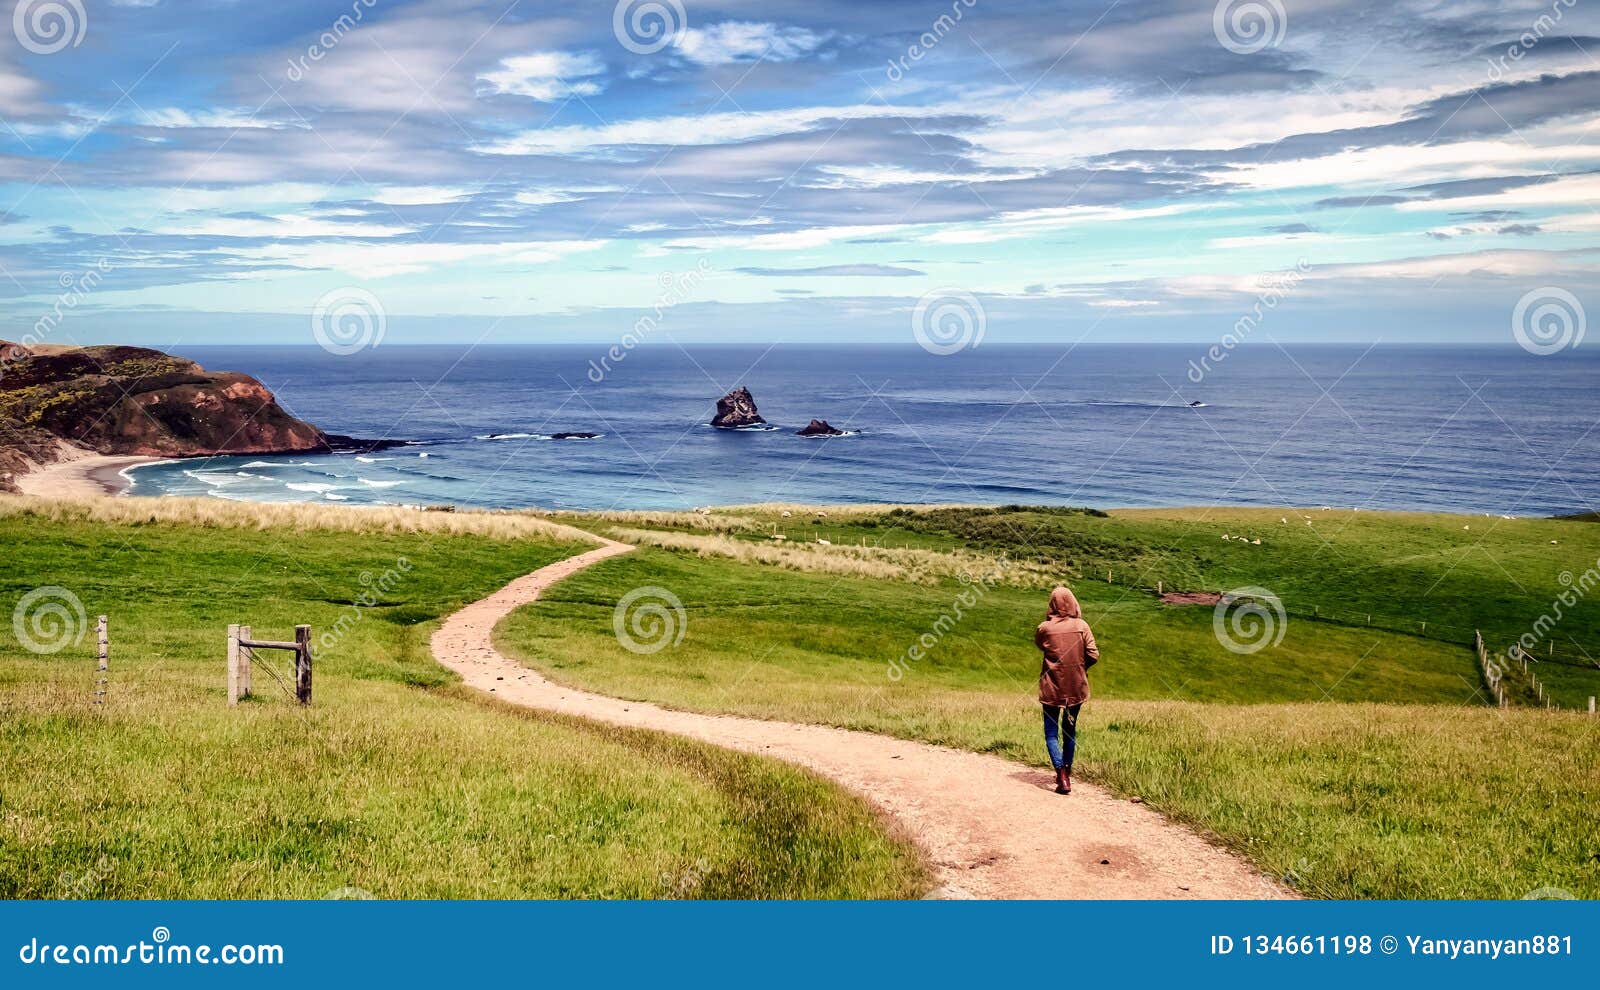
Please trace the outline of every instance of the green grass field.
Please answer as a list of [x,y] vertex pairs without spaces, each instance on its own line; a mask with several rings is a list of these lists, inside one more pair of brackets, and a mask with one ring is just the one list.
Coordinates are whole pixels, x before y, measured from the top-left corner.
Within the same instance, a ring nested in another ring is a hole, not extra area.
[[[1352,625],[1374,625],[1461,644],[1480,629],[1492,650],[1503,651],[1524,634],[1533,634],[1541,616],[1561,617],[1547,632],[1535,635],[1539,675],[1565,707],[1584,707],[1600,689],[1600,526],[1576,521],[1409,513],[1263,509],[1120,510],[1105,518],[1064,512],[938,512],[882,520],[877,534],[891,542],[916,535],[949,539],[1026,559],[1060,561],[1087,577],[1112,567],[1119,581],[1147,588],[1160,581],[1168,588],[1223,591],[1243,585],[1263,586],[1279,596],[1294,617],[1316,614]],[[1573,590],[1588,571],[1595,597],[1579,596],[1573,605],[1558,603],[1558,597]],[[1219,538],[1224,534],[1262,540],[1262,546]]]
[[[521,574],[584,548],[575,541],[449,532],[362,531],[359,516],[342,531],[249,525],[249,507],[223,526],[143,521],[121,502],[118,521],[104,523],[72,511],[20,512],[10,502],[0,524],[0,608],[8,618],[25,594],[51,584],[70,590],[92,616],[111,616],[112,654],[107,702],[94,706],[93,633],[49,656],[24,651],[8,626],[0,636],[0,898],[320,897],[356,889],[380,897],[891,897],[920,895],[928,878],[918,854],[857,800],[818,778],[782,764],[665,737],[522,713],[462,689],[427,653],[432,620]],[[256,699],[229,710],[225,697],[224,630],[229,622],[249,622],[258,636],[287,637],[297,621],[318,630],[314,705],[299,710],[264,671],[255,675]],[[164,504],[151,517],[183,518],[184,510]],[[50,643],[61,626],[26,629]],[[381,579],[406,561],[398,582]]]
[[[1031,631],[1058,576],[1075,585],[1105,653],[1083,721],[1079,773],[1208,832],[1308,895],[1330,897],[1519,897],[1543,887],[1599,897],[1600,720],[1573,712],[1487,708],[1464,630],[1508,643],[1547,611],[1567,571],[1576,590],[1600,553],[1600,526],[1569,520],[1473,520],[1462,517],[1235,510],[1092,513],[1051,510],[783,510],[763,507],[700,515],[563,516],[599,533],[621,527],[659,542],[576,575],[500,626],[500,643],[563,682],[673,706],[838,725],[986,752],[1042,767]],[[108,703],[95,706],[92,632],[54,654],[31,653],[0,629],[0,897],[318,897],[355,890],[382,897],[901,897],[924,893],[930,876],[918,853],[855,798],[799,769],[680,740],[512,710],[462,688],[427,653],[436,618],[586,544],[534,515],[360,512],[115,499],[89,509],[0,501],[0,617],[38,589],[60,585],[83,605],[83,619],[63,613],[73,631],[103,612],[113,617]],[[224,697],[224,627],[234,621],[277,639],[304,621],[319,631],[314,706],[298,709],[265,671],[256,675],[257,698],[230,710]],[[1150,588],[1173,590],[1271,589],[1288,607],[1257,652],[1233,652],[1217,639],[1213,607],[1163,605]],[[1586,662],[1600,618],[1581,595],[1542,637],[1557,647],[1537,672],[1569,709],[1600,684]],[[623,593],[651,584],[684,603],[683,642],[655,653],[630,653],[615,638],[612,612]],[[23,633],[50,641],[58,632],[38,603],[25,611]]]
[[1001,509],[868,510],[831,508],[824,520],[798,508],[787,518],[768,508],[731,509],[715,517],[732,538],[760,546],[778,532],[795,544],[825,538],[839,548],[857,545],[975,551],[1001,556],[1093,595],[1110,571],[1115,588],[1151,595],[1159,583],[1165,590],[1226,591],[1245,586],[1263,587],[1278,596],[1289,613],[1291,632],[1301,621],[1403,632],[1451,646],[1468,646],[1479,629],[1492,651],[1503,652],[1525,634],[1534,636],[1537,674],[1564,708],[1586,708],[1589,695],[1600,695],[1600,527],[1586,521],[1331,510],[1208,508],[1116,511],[1109,514],[1076,510],[1009,507]]
[[[1038,663],[1030,632],[1042,615],[1046,583],[1026,586],[1054,566],[1073,579],[1106,658],[1092,675],[1096,696],[1083,721],[1081,772],[1209,832],[1311,895],[1342,897],[1517,897],[1544,886],[1600,895],[1600,843],[1591,827],[1600,786],[1600,721],[1580,714],[1487,708],[1467,644],[1363,624],[1317,621],[1294,614],[1316,598],[1345,610],[1381,601],[1390,615],[1415,611],[1472,622],[1475,605],[1445,600],[1442,588],[1476,589],[1476,600],[1516,614],[1539,603],[1482,574],[1476,553],[1424,552],[1465,525],[1459,518],[1361,515],[1341,537],[1263,536],[1263,546],[1211,551],[1197,513],[1068,514],[940,511],[928,517],[834,509],[822,521],[763,509],[701,517],[626,519],[626,525],[720,532],[764,549],[774,528],[796,542],[815,533],[833,541],[782,567],[737,560],[725,544],[704,544],[701,552],[645,548],[577,575],[501,625],[501,645],[560,680],[612,694],[693,709],[795,719],[888,733],[1045,765],[1033,697]],[[1165,586],[1199,590],[1257,584],[1280,591],[1290,608],[1281,642],[1250,654],[1230,653],[1213,634],[1213,608],[1164,606],[1137,581],[1107,584],[1085,576],[1102,566],[1153,569],[1172,560]],[[986,549],[1037,565],[1013,575],[1021,586],[859,575],[832,560],[859,551],[859,541],[953,552]],[[613,608],[623,592],[645,585],[664,587],[682,599],[686,624],[680,645],[642,656],[621,648],[612,631]],[[1582,523],[1517,523],[1563,558],[1509,564],[1524,573],[1591,555],[1598,530]],[[1012,525],[1038,525],[1059,520],[1064,531],[1029,545],[1004,539]],[[1320,589],[1311,570],[1322,539],[1342,545]],[[1219,526],[1263,529],[1268,513],[1229,510]],[[1396,575],[1387,571],[1381,548],[1396,546]],[[933,637],[919,660],[905,660],[924,635]],[[1263,561],[1259,573],[1239,560]]]

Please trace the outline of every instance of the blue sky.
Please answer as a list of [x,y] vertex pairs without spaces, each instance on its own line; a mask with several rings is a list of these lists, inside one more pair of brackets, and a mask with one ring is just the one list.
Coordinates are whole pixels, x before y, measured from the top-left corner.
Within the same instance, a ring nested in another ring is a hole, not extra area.
[[567,3],[369,0],[180,3],[162,0],[0,0],[14,15],[0,51],[0,336],[67,342],[309,343],[318,305],[354,295],[383,314],[387,342],[612,340],[669,300],[654,330],[676,340],[905,341],[925,300],[955,296],[981,308],[989,341],[1213,340],[1265,299],[1274,339],[1511,342],[1513,314],[1525,295],[1555,286],[1600,313],[1600,7],[1582,0],[1521,3],[1264,0],[1044,3],[953,0]]

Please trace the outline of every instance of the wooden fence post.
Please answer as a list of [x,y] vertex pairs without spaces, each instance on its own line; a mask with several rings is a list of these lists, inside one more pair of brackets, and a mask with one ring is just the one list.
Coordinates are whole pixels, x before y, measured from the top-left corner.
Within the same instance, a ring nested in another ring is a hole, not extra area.
[[98,656],[97,671],[98,675],[95,693],[95,704],[103,704],[107,691],[109,659],[108,616],[100,615],[97,622],[97,638]]
[[1596,696],[1590,696],[1588,704],[1588,713],[1593,717],[1596,713]]
[[[253,668],[255,657],[253,648],[241,643],[239,659],[239,684],[240,696],[247,698],[253,696]],[[251,626],[242,624],[239,628],[239,639],[248,642],[253,638],[253,631]]]
[[310,705],[312,694],[312,662],[311,629],[310,625],[298,625],[295,640],[297,645],[295,666],[296,684],[296,697],[299,704]]
[[227,631],[227,677],[228,705],[233,706],[238,704],[239,694],[240,627],[236,624],[229,624]]

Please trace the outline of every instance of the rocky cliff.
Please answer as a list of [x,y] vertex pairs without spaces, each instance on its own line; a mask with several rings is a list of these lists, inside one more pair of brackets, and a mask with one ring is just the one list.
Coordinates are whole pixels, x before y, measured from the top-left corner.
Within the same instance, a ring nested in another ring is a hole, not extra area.
[[124,346],[72,348],[57,346],[26,347],[0,341],[0,489],[11,489],[12,476],[59,458],[61,441],[96,453],[159,456],[309,452],[363,446],[362,442],[328,434],[284,411],[266,387],[246,374],[207,371],[194,362],[149,349]]

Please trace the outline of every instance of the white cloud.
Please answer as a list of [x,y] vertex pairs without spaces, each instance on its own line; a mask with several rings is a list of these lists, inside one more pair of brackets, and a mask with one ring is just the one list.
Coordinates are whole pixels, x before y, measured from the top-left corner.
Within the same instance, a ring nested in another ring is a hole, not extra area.
[[1600,201],[1600,176],[1588,174],[1572,176],[1484,195],[1454,198],[1446,200],[1423,200],[1399,204],[1395,208],[1404,211],[1438,210],[1444,208],[1461,211],[1498,209],[1541,208],[1587,206]]
[[560,191],[539,189],[537,190],[525,190],[517,192],[513,197],[514,201],[522,205],[533,206],[541,206],[573,201],[576,197]]
[[252,210],[262,211],[272,207],[301,205],[332,197],[336,192],[336,187],[320,184],[284,182],[278,183],[230,186],[226,188],[208,188],[196,186],[156,187],[129,187],[115,194],[131,200],[158,204],[175,212],[181,212],[211,209]]
[[133,122],[143,126],[168,129],[207,128],[247,129],[279,129],[286,126],[281,122],[259,116],[247,110],[231,108],[213,108],[190,111],[178,108],[162,108],[139,112]]
[[395,206],[442,204],[454,203],[471,194],[472,190],[461,187],[436,186],[392,186],[378,189],[367,197],[370,201]]
[[884,118],[912,121],[930,114],[928,110],[880,105],[857,105],[834,107],[815,107],[747,113],[735,112],[644,118],[595,126],[550,127],[527,131],[477,148],[486,153],[520,155],[545,154],[581,155],[629,145],[694,146],[726,144],[806,130],[828,120]]
[[39,109],[38,98],[42,90],[41,85],[18,67],[7,64],[3,57],[0,57],[0,111],[10,115],[32,113]]
[[1499,176],[1510,170],[1549,171],[1558,165],[1593,161],[1597,156],[1596,148],[1578,143],[1558,144],[1545,141],[1541,129],[1524,128],[1519,135],[1498,139],[1481,139],[1442,144],[1403,146],[1394,145],[1333,153],[1325,156],[1257,165],[1246,164],[1227,174],[1228,180],[1260,189],[1283,189],[1313,187],[1337,187],[1351,192],[1389,192],[1402,185]]
[[201,217],[184,216],[155,226],[151,232],[168,235],[269,238],[384,237],[393,237],[411,233],[411,229],[403,226],[367,223],[346,223],[293,214],[267,218]]
[[549,51],[508,57],[501,60],[499,69],[479,74],[480,92],[526,96],[542,102],[552,102],[574,96],[592,96],[604,91],[604,80],[592,78],[604,74],[605,65],[592,54]]
[[533,241],[484,244],[464,243],[423,243],[415,242],[366,244],[342,242],[279,244],[238,252],[237,256],[259,262],[287,264],[308,268],[339,271],[363,278],[377,278],[422,272],[441,266],[468,261],[479,263],[541,264],[554,261],[568,254],[595,250],[607,244],[606,240],[568,240],[564,241]]
[[829,36],[798,27],[756,22],[725,21],[701,29],[685,28],[676,45],[685,57],[701,65],[720,65],[761,60],[790,61],[804,57],[826,42]]
[[979,226],[956,226],[946,227],[923,236],[918,240],[938,244],[976,244],[1036,236],[1041,233],[1085,224],[1122,222],[1174,216],[1204,208],[1204,203],[1170,203],[1164,206],[1133,208],[1106,206],[1080,206],[1052,207],[1005,213],[998,219]]
[[1025,174],[1038,174],[1037,171],[975,174],[970,172],[955,173],[913,169],[891,164],[873,164],[869,165],[822,165],[816,170],[827,177],[809,184],[810,188],[840,189],[869,189],[890,186],[960,181],[966,183],[992,178],[1018,178]]
[[827,246],[839,240],[862,236],[893,236],[909,229],[902,225],[853,225],[849,226],[819,227],[776,233],[744,235],[719,235],[672,240],[665,243],[663,247],[676,250],[709,250],[717,248],[747,250],[802,250]]

